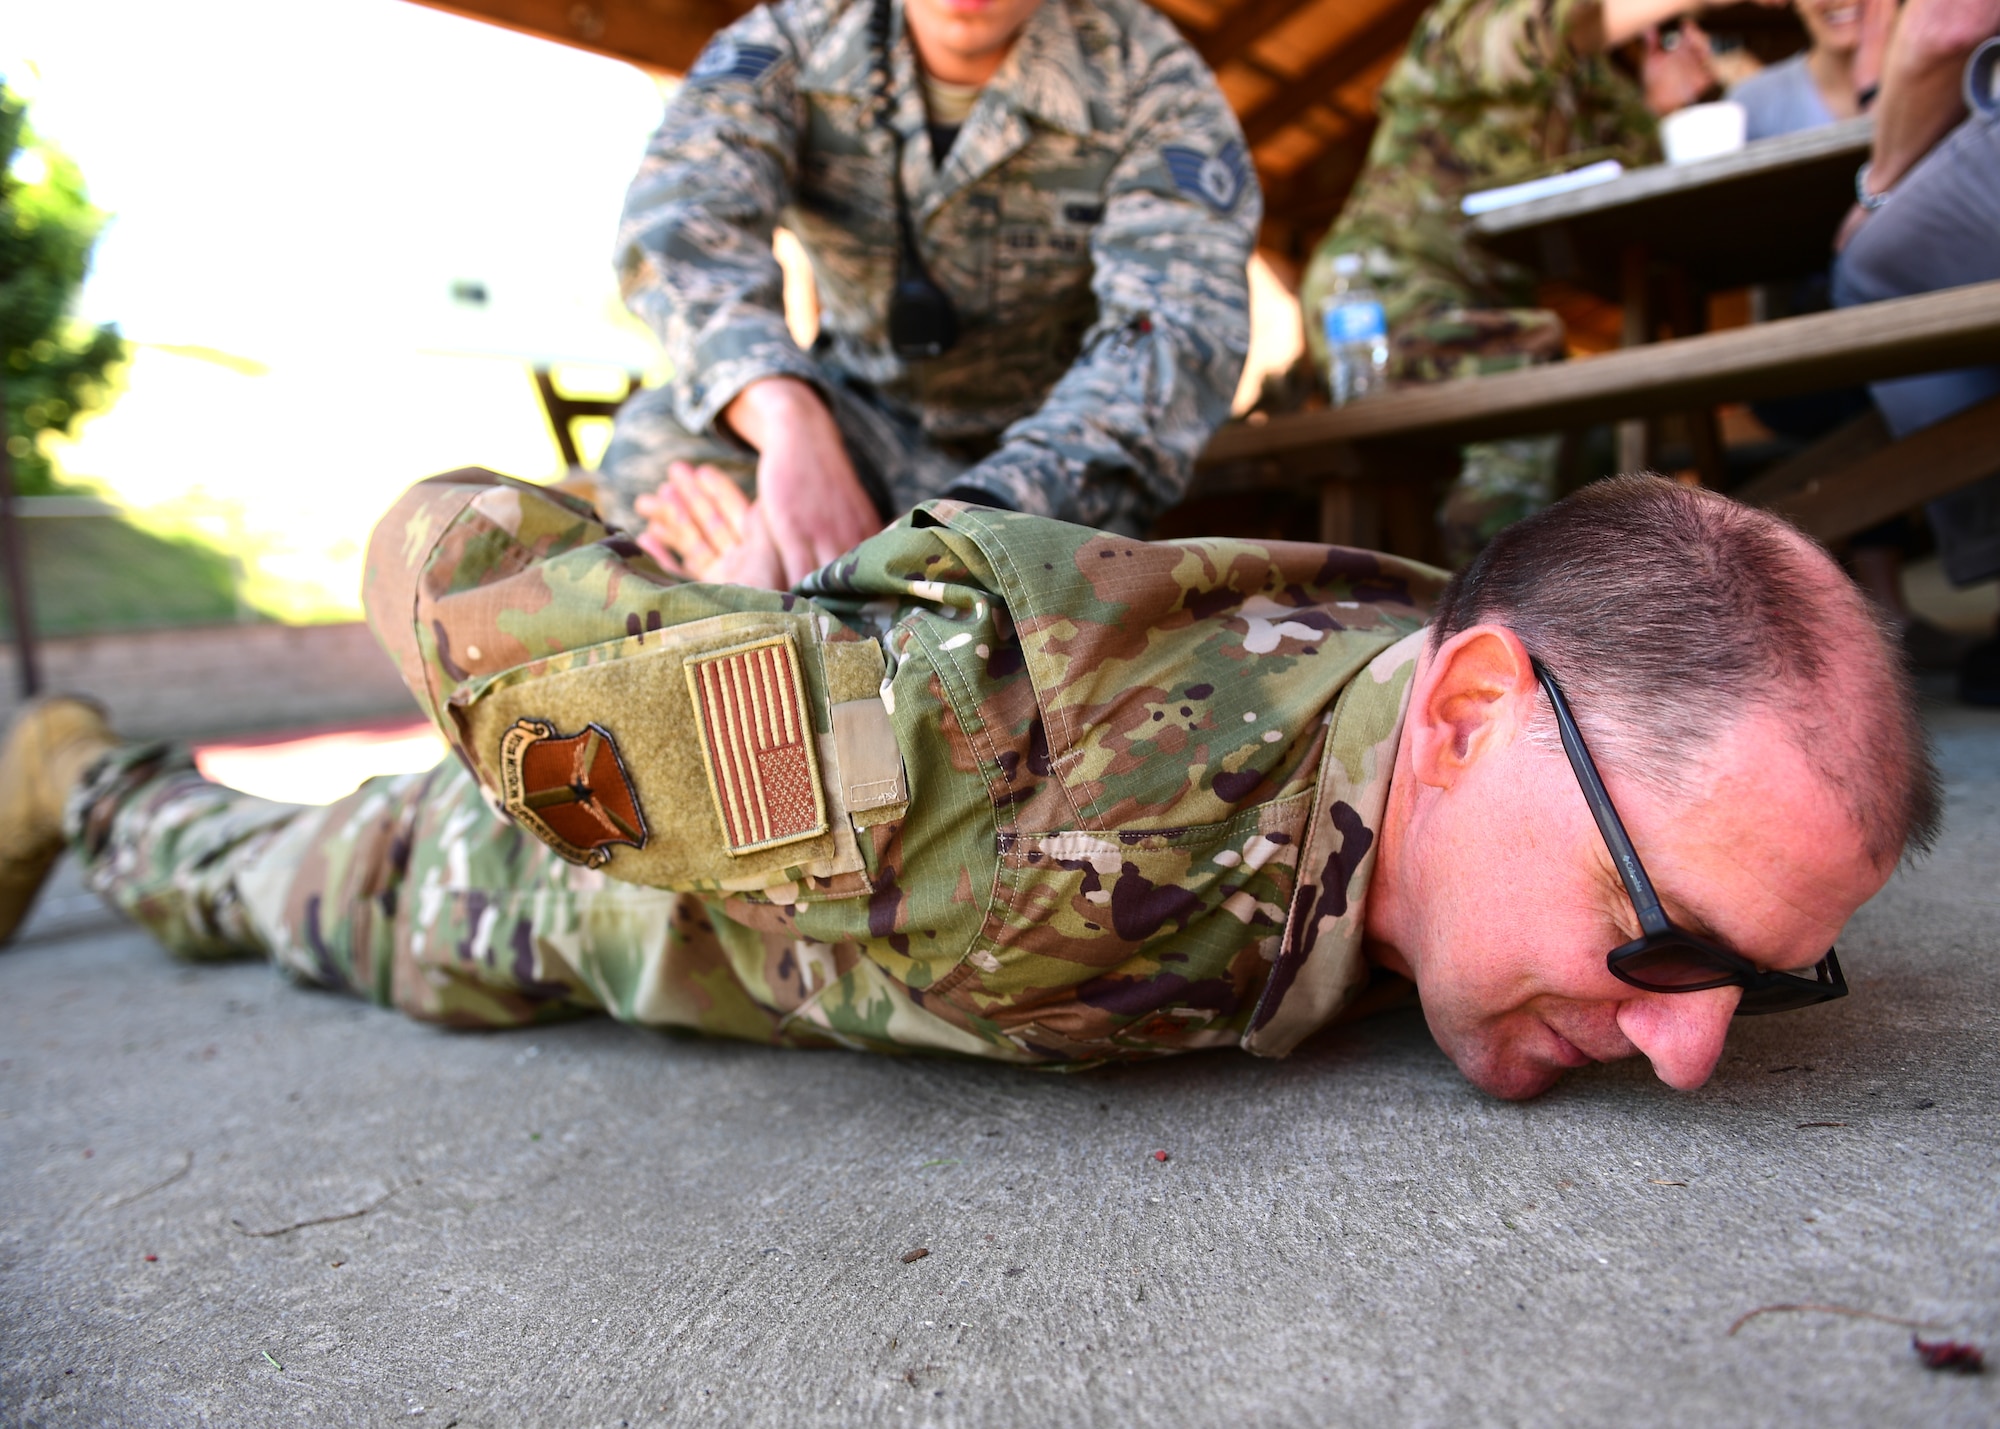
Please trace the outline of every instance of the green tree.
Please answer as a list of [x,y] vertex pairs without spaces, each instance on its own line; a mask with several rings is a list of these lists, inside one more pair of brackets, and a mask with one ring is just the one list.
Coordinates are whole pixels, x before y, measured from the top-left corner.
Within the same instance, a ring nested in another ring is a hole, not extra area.
[[124,344],[114,326],[92,328],[72,318],[69,308],[86,274],[105,216],[89,204],[80,170],[64,153],[32,134],[23,102],[0,86],[0,380],[4,380],[5,436],[19,492],[40,494],[53,488],[53,472],[37,441],[43,431],[69,432],[80,413],[106,395],[106,369],[124,355]]

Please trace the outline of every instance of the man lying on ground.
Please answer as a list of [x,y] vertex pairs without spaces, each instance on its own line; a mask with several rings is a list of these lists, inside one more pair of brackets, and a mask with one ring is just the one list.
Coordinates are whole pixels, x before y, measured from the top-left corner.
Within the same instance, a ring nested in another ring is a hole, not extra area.
[[949,501],[928,504],[785,594],[680,581],[562,495],[471,470],[421,483],[378,526],[369,554],[368,617],[458,756],[427,774],[376,779],[326,809],[274,805],[204,782],[184,753],[117,742],[89,705],[48,701],[18,724],[0,766],[7,834],[5,936],[68,833],[92,886],[185,958],[266,955],[293,975],[456,1026],[521,1025],[590,1012],[777,1044],[947,1051],[1025,1063],[1083,1064],[1227,1045],[1278,1057],[1355,1007],[1371,980],[1411,979],[1437,1042],[1476,1085],[1505,1098],[1536,1095],[1573,1067],[1642,1053],[1670,1085],[1698,1087],[1714,1068],[1732,1015],[1802,1006],[1845,991],[1830,943],[1910,848],[1926,848],[1937,825],[1937,784],[1903,670],[1865,601],[1823,552],[1774,517],[1650,477],[1605,481],[1509,530],[1456,578],[1389,556],[1318,546],[1213,540],[1152,544]]

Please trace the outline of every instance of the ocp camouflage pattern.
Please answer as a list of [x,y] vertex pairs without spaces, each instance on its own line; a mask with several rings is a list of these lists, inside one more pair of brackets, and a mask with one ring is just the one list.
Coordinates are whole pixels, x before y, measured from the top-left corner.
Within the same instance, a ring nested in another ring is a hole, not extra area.
[[[786,594],[693,583],[669,575],[570,497],[489,474],[467,471],[419,484],[378,528],[369,552],[369,620],[457,755],[432,773],[374,780],[328,809],[286,810],[206,785],[184,760],[138,748],[109,761],[72,805],[73,830],[93,884],[183,953],[264,952],[302,979],[357,991],[421,1017],[462,1025],[512,1025],[585,1012],[772,1043],[947,1052],[1069,1066],[1231,1044],[1279,1056],[1338,1014],[1363,981],[1362,912],[1409,685],[1440,573],[1396,558],[1316,545],[1203,540],[1148,544],[1076,526],[951,502],[931,502]],[[777,633],[796,641],[838,836],[742,859],[729,856],[691,757],[685,661]],[[578,866],[497,813],[500,732],[525,708],[572,732],[586,719],[615,737],[649,828],[648,848],[615,847],[602,870]],[[831,711],[844,705],[878,709],[908,781],[904,799],[861,812],[843,804]]]
[[[1138,535],[1185,488],[1196,454],[1226,416],[1248,347],[1248,264],[1262,201],[1237,122],[1205,65],[1162,16],[1137,0],[1045,0],[980,98],[941,165],[934,165],[914,52],[897,19],[890,122],[903,137],[902,178],[924,267],[955,303],[962,333],[955,349],[935,359],[904,360],[890,348],[886,321],[898,260],[893,141],[879,119],[869,0],[785,0],[753,10],[713,39],[672,101],[627,197],[616,257],[627,305],[657,333],[672,367],[671,383],[628,400],[603,466],[611,518],[632,527],[631,497],[660,483],[668,460],[714,460],[747,479],[753,457],[717,426],[717,415],[747,384],[771,376],[799,377],[824,391],[858,464],[897,512],[958,485],[1014,509]],[[806,353],[787,330],[771,234],[778,223],[795,232],[811,258],[820,306],[820,336]]]
[[1533,274],[1488,254],[1470,241],[1460,203],[1468,192],[1506,185],[1610,157],[1632,166],[1658,161],[1657,128],[1638,85],[1604,56],[1577,55],[1566,38],[1573,14],[1586,0],[1440,0],[1424,16],[1377,98],[1379,120],[1365,169],[1331,231],[1316,250],[1302,284],[1309,343],[1322,363],[1326,352],[1315,314],[1334,284],[1333,259],[1340,254],[1359,253],[1371,284],[1382,297],[1391,330],[1393,375],[1412,382],[1474,376],[1561,357],[1564,333],[1559,316],[1535,305]]

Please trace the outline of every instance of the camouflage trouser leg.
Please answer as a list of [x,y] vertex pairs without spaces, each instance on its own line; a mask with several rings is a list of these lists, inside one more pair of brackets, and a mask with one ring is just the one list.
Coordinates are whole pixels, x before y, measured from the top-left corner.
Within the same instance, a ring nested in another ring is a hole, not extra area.
[[[713,465],[733,477],[747,494],[755,494],[755,453],[720,438],[690,432],[673,416],[670,391],[665,387],[640,390],[624,403],[616,416],[612,439],[600,464],[601,506],[610,523],[628,531],[641,525],[632,503],[637,494],[657,490],[672,462]],[[862,481],[890,518],[946,491],[971,463],[929,443],[917,422],[887,411],[844,385],[830,381],[827,388],[834,418]]]
[[489,810],[470,775],[453,759],[427,773],[373,778],[340,802],[323,807],[274,804],[207,782],[185,754],[155,745],[127,747],[100,764],[73,797],[69,813],[72,841],[91,887],[184,959],[265,956],[300,981],[359,994],[426,1020],[462,1026],[512,1026],[603,1010],[633,1020],[721,1027],[737,1036],[759,1036],[762,1021],[737,1025],[728,988],[657,989],[647,985],[647,972],[671,941],[700,941],[697,909],[672,892],[619,883],[569,863]]
[[[1431,382],[1486,375],[1556,361],[1563,355],[1564,331],[1560,317],[1542,308],[1450,308],[1429,313],[1396,328],[1392,364],[1398,381]],[[1462,448],[1461,472],[1437,512],[1449,565],[1467,564],[1498,531],[1549,504],[1556,496],[1560,437],[1546,436],[1476,442]]]

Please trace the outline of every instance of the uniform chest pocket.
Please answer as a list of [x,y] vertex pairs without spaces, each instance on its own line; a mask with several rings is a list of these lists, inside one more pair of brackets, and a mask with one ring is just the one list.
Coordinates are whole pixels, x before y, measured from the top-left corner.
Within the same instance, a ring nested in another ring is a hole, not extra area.
[[1104,213],[1103,198],[1093,192],[1011,192],[1003,199],[995,231],[993,273],[995,309],[1003,321],[1063,312],[1089,304],[1093,266],[1091,244],[1094,232]]
[[1082,831],[1002,836],[998,889],[979,942],[951,977],[946,995],[969,1015],[995,1024],[1046,1054],[1089,1058],[1123,1042],[1153,1050],[1204,1045],[1204,1039],[1232,1040],[1254,1006],[1282,937],[1311,799],[1311,791],[1249,809],[1231,820],[1194,828],[1123,834]]

